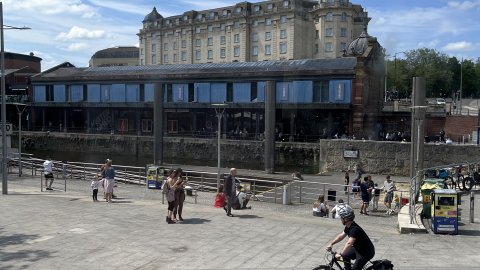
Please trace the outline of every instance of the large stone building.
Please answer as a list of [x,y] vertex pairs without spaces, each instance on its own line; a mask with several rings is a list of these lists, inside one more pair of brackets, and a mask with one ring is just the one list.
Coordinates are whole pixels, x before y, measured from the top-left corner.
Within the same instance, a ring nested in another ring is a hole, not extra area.
[[341,57],[345,52],[349,43],[359,36],[370,20],[366,11],[359,5],[352,4],[349,0],[321,0],[317,1],[297,0],[273,0],[255,3],[241,2],[236,5],[201,11],[188,11],[182,14],[165,18],[155,9],[143,19],[143,27],[138,34],[140,47],[140,65],[209,63],[242,62],[249,62],[279,60],[318,59]]
[[101,50],[96,52],[91,58],[89,62],[90,67],[115,66],[133,66],[139,64],[139,48],[134,46],[124,47],[120,46],[118,47],[114,47]]

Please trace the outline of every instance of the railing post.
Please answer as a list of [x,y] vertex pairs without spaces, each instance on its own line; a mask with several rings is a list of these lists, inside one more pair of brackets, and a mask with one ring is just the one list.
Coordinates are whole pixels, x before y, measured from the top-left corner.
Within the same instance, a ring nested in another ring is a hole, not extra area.
[[66,182],[66,166],[63,162],[62,165],[62,171],[64,183],[64,189],[65,193],[67,191]]
[[277,189],[277,185],[275,182],[274,189],[274,202],[276,205],[276,201]]
[[204,173],[201,173],[201,186],[199,186],[203,189],[201,190],[204,190]]
[[302,181],[300,181],[302,180],[298,181],[299,185],[299,203],[302,203]]
[[197,203],[197,191],[195,188],[195,199],[194,200],[196,205]]

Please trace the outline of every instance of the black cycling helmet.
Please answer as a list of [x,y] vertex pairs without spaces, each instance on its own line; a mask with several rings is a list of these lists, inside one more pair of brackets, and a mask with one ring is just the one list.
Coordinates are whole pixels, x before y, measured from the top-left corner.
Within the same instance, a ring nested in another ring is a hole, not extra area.
[[353,210],[351,207],[344,205],[346,206],[340,206],[338,210],[338,214],[340,217],[346,221],[352,221],[355,219],[355,215]]

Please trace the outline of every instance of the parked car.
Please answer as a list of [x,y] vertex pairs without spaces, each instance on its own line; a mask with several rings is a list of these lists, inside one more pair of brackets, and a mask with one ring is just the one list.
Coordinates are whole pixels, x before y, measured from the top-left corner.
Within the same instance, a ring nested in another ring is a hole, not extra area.
[[439,105],[445,105],[446,103],[445,99],[443,98],[437,98],[436,100],[436,104]]

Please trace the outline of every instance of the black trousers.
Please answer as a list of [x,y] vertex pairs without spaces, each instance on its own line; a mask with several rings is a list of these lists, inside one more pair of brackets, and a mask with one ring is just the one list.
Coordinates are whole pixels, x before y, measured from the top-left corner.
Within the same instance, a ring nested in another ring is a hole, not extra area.
[[92,197],[95,202],[97,199],[98,189],[93,189],[93,193]]
[[350,260],[355,260],[355,261],[352,267],[349,263],[347,267],[347,263],[344,268],[347,270],[361,270],[368,262],[370,260],[374,257],[375,253],[371,254],[361,254],[357,252],[356,252],[355,248],[351,247],[346,252],[346,254],[343,254],[343,259],[348,262],[350,262]]

